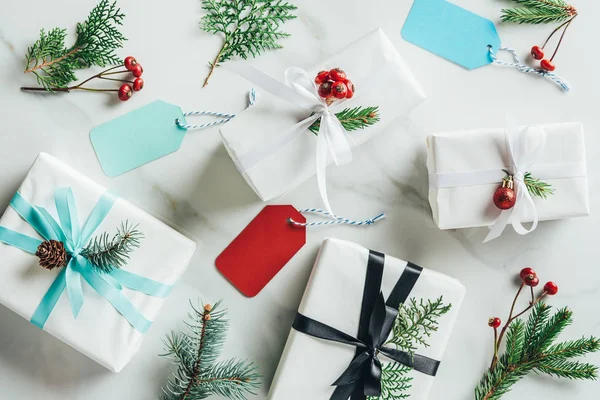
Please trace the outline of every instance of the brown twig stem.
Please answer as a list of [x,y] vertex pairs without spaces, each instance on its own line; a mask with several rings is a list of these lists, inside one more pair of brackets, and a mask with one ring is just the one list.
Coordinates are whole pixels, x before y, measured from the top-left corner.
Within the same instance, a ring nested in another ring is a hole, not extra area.
[[50,61],[45,61],[41,64],[35,65],[33,67],[25,69],[24,73],[27,73],[32,72],[39,69],[43,69],[45,67],[50,66],[66,58],[80,50],[80,49],[81,48],[77,47],[71,50],[62,56]]
[[[73,90],[79,90],[99,92],[118,92],[118,89],[105,89],[91,88],[83,87],[83,85],[92,80],[97,78],[100,79],[115,80],[117,79],[105,78],[106,75],[111,75],[117,73],[129,72],[128,71],[108,72],[115,69],[124,66],[122,65],[118,65],[107,69],[86,79],[80,83],[76,85],[68,87],[57,87],[51,88],[51,91],[60,92],[69,92]],[[48,91],[45,87],[21,87],[20,89],[23,91]],[[131,81],[119,80],[125,82],[129,82]]]
[[204,87],[208,86],[208,82],[218,64],[220,57],[226,46],[227,42],[225,41],[222,47],[216,57],[214,61],[210,64],[211,66],[209,73],[205,79],[203,86]]
[[193,366],[192,373],[192,378],[189,382],[184,392],[181,396],[179,400],[186,400],[198,378],[198,376],[200,373],[200,366],[202,359],[202,354],[205,346],[206,330],[207,325],[210,320],[210,309],[205,308],[203,315],[202,322],[202,326],[200,338],[200,342],[197,353],[197,358]]

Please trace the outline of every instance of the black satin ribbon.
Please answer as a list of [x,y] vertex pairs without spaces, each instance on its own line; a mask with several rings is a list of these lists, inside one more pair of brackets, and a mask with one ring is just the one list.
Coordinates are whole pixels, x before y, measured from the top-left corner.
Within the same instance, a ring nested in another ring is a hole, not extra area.
[[419,266],[409,262],[386,302],[381,291],[385,255],[370,250],[357,338],[298,313],[292,326],[295,330],[317,338],[349,345],[356,347],[356,353],[350,365],[333,384],[336,388],[330,398],[332,400],[364,400],[369,396],[380,396],[382,368],[378,355],[383,354],[393,360],[422,373],[432,376],[436,375],[440,362],[430,358],[418,355],[411,355],[400,350],[383,346],[391,332],[400,304],[406,301],[422,270]]

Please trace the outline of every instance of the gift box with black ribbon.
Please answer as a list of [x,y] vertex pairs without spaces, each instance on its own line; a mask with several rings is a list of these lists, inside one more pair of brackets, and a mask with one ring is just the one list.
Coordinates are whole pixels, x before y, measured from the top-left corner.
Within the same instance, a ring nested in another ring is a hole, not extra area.
[[426,399],[439,367],[466,290],[457,280],[408,262],[367,249],[354,243],[328,238],[322,246],[290,333],[270,391],[270,400],[330,400],[365,399],[374,397],[391,398],[403,395],[412,400]]

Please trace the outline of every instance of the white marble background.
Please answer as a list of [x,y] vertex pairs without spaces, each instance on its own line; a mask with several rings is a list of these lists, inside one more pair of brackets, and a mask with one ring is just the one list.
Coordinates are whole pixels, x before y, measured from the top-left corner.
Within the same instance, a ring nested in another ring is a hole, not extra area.
[[[591,334],[600,336],[598,246],[599,214],[581,219],[542,223],[534,233],[523,238],[510,231],[492,243],[483,246],[484,229],[441,232],[433,224],[426,198],[425,137],[428,132],[502,126],[506,110],[515,113],[523,124],[577,121],[585,123],[592,213],[600,206],[597,151],[600,147],[598,101],[598,48],[600,3],[574,0],[581,14],[571,28],[556,63],[561,74],[573,83],[574,91],[567,96],[550,83],[507,69],[491,66],[469,72],[404,41],[399,33],[412,2],[408,0],[297,0],[298,18],[285,26],[293,36],[283,42],[286,48],[257,58],[256,65],[265,69],[293,65],[308,66],[366,32],[380,25],[402,53],[429,97],[402,127],[393,127],[356,151],[353,165],[329,170],[331,199],[340,214],[364,218],[382,210],[390,214],[387,220],[367,229],[341,227],[310,230],[308,244],[255,299],[244,298],[216,271],[213,260],[263,206],[240,176],[221,145],[216,129],[188,133],[182,148],[176,153],[114,180],[104,176],[88,139],[90,128],[159,98],[181,105],[185,110],[200,109],[235,112],[243,108],[248,84],[225,71],[217,71],[207,88],[201,89],[207,66],[220,47],[220,38],[201,32],[197,25],[203,13],[199,0],[160,1],[118,0],[127,16],[123,30],[129,40],[120,55],[135,55],[145,68],[146,88],[125,104],[105,95],[74,93],[63,95],[38,95],[19,92],[19,86],[35,82],[23,73],[25,49],[36,39],[40,28],[66,27],[73,33],[76,22],[84,19],[96,0],[0,1],[0,208],[4,209],[38,152],[47,151],[146,209],[168,221],[201,243],[189,270],[174,291],[136,357],[122,373],[114,375],[5,308],[0,306],[0,399],[86,400],[155,398],[170,366],[160,357],[162,335],[180,324],[188,309],[188,299],[223,300],[230,310],[232,326],[224,356],[238,355],[256,360],[265,378],[258,398],[264,400],[321,239],[331,235],[351,240],[456,277],[468,287],[467,297],[430,398],[450,400],[471,399],[474,386],[489,363],[492,340],[486,318],[497,313],[504,318],[516,287],[513,277],[525,264],[537,267],[543,281],[550,278],[560,284],[560,294],[550,302],[557,306],[570,305],[576,321],[563,335],[564,340]],[[523,380],[505,399],[596,399],[600,383],[563,381],[533,375]],[[504,43],[524,52],[544,39],[550,27],[512,26],[499,26]],[[277,202],[303,207],[320,205],[314,178]],[[455,0],[457,4],[496,20],[507,0]],[[588,358],[600,365],[600,353]]]

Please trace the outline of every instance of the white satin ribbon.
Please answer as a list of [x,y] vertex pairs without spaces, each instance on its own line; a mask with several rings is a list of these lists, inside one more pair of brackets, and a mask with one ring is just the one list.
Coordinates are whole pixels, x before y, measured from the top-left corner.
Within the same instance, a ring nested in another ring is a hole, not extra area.
[[346,132],[340,122],[335,115],[335,110],[339,109],[347,100],[336,100],[330,107],[318,94],[318,89],[315,83],[303,69],[295,67],[289,68],[285,71],[285,83],[280,82],[259,70],[244,63],[231,62],[223,65],[270,93],[297,106],[315,113],[296,124],[288,131],[279,136],[276,140],[259,145],[238,160],[241,167],[247,170],[281,147],[289,142],[298,135],[305,134],[308,129],[316,120],[321,119],[319,131],[317,136],[316,161],[316,173],[320,195],[331,218],[336,219],[327,196],[326,178],[327,158],[330,153],[335,165],[342,165],[352,162],[352,155]]
[[[536,163],[543,154],[546,144],[546,134],[541,126],[527,126],[523,130],[519,129],[516,119],[513,115],[507,114],[506,123],[506,145],[512,165],[509,171],[513,176],[515,186],[516,200],[515,206],[508,210],[503,210],[490,229],[489,233],[485,238],[484,243],[492,240],[500,236],[510,222],[515,230],[520,235],[528,234],[537,228],[538,222],[538,216],[536,207],[532,197],[524,181],[524,176]],[[528,229],[523,226],[522,222],[528,216],[532,216],[532,226]],[[534,142],[539,143],[533,148],[529,149],[530,135],[534,135]]]

